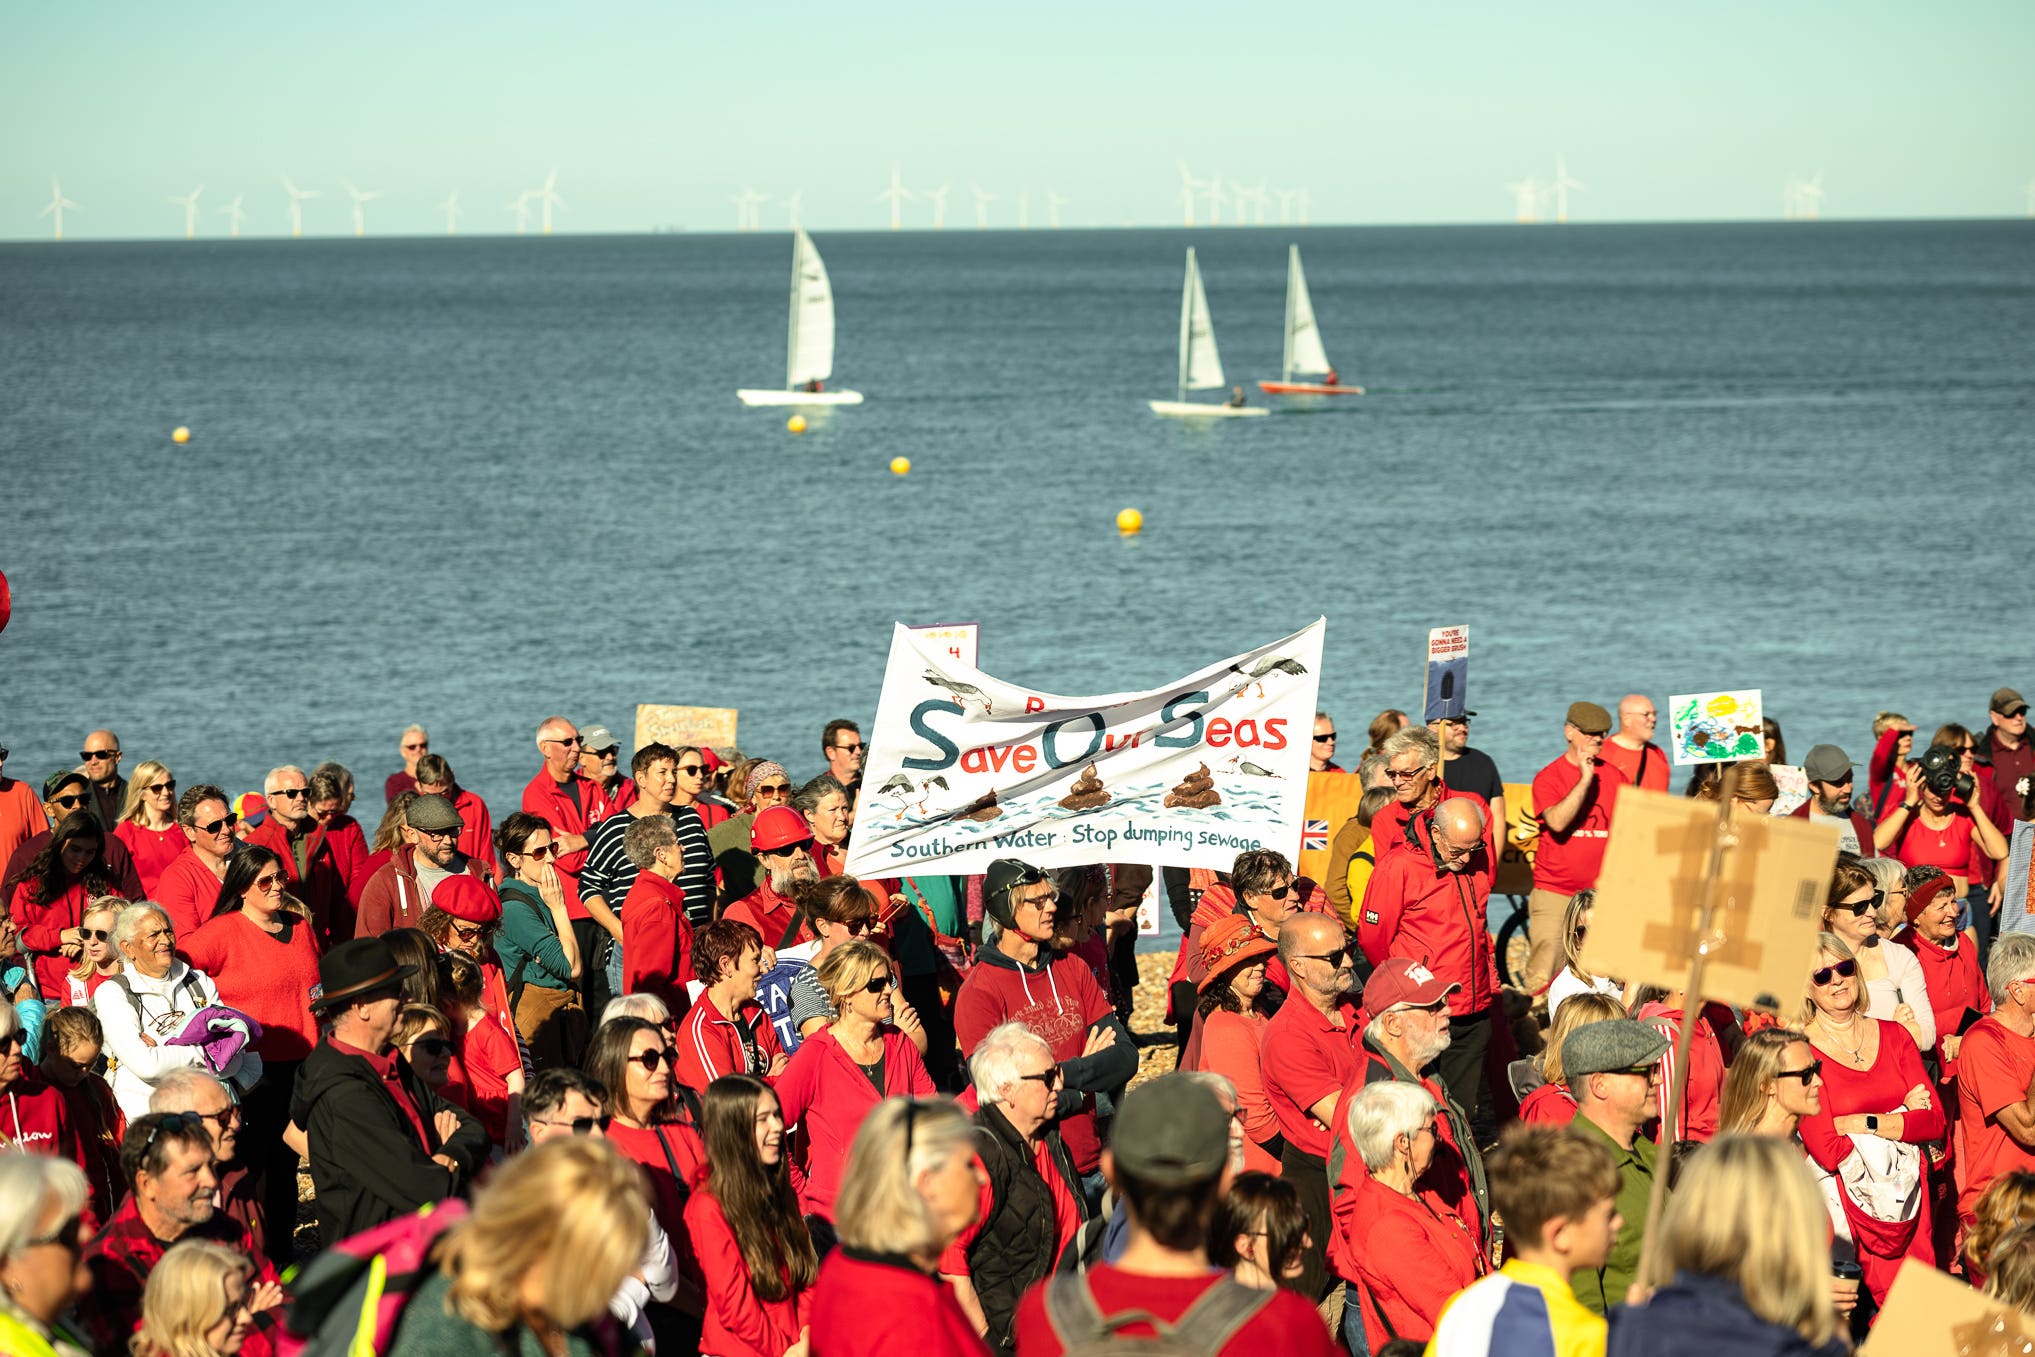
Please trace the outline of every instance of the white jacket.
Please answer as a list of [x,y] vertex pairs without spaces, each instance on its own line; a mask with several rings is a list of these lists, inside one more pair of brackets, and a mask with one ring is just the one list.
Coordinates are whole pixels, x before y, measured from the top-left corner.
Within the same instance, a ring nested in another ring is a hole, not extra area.
[[180,1033],[200,1008],[221,1004],[215,984],[209,977],[177,958],[164,978],[152,979],[130,966],[100,985],[92,1004],[104,1030],[105,1050],[115,1063],[110,1085],[117,1103],[129,1120],[146,1114],[154,1083],[175,1069],[204,1068],[243,1092],[259,1079],[262,1069],[261,1057],[249,1045],[221,1070],[211,1070],[200,1046],[167,1044],[169,1038]]

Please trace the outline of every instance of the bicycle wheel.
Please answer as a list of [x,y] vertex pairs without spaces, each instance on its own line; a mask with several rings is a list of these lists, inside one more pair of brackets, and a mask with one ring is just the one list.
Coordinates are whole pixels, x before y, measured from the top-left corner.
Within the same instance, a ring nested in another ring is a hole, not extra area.
[[1502,923],[1496,936],[1495,947],[1501,982],[1515,988],[1523,985],[1531,954],[1531,944],[1528,926],[1530,917],[1523,898],[1513,896],[1514,910]]

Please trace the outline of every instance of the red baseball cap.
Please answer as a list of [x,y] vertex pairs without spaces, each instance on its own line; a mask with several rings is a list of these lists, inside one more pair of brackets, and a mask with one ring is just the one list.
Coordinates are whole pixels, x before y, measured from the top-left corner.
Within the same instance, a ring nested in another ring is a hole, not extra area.
[[448,915],[465,922],[486,924],[498,921],[502,913],[499,897],[482,881],[472,875],[461,874],[448,877],[436,886],[431,895],[431,905]]
[[758,852],[776,851],[789,845],[811,841],[813,837],[812,829],[802,814],[788,806],[771,806],[757,814],[752,824],[751,835],[751,850]]
[[703,746],[699,749],[703,764],[707,771],[711,773],[718,772],[723,765],[721,758],[710,748]]
[[1380,1016],[1394,1008],[1402,1006],[1424,1007],[1436,1003],[1462,988],[1461,984],[1441,981],[1421,962],[1395,957],[1384,960],[1374,970],[1363,991],[1363,1009],[1373,1017]]

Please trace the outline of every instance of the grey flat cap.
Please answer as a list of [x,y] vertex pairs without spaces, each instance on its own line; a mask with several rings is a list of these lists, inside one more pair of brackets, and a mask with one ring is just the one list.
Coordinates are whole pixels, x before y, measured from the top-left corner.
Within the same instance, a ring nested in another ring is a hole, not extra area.
[[456,831],[464,829],[464,822],[449,799],[437,794],[425,794],[413,801],[405,814],[405,824],[412,829],[422,831]]
[[1655,1028],[1632,1019],[1613,1019],[1588,1024],[1573,1031],[1563,1042],[1561,1053],[1563,1070],[1571,1081],[1591,1074],[1634,1070],[1657,1061],[1670,1047],[1669,1039]]

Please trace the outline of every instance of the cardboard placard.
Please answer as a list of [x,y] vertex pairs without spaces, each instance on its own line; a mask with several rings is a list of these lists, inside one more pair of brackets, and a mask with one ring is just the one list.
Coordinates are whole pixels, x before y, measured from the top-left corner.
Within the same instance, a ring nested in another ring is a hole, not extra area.
[[1669,697],[1671,751],[1674,764],[1721,763],[1764,757],[1762,691],[1754,689],[1680,695]]
[[968,623],[915,626],[910,629],[946,652],[952,658],[968,668],[979,668],[979,623]]
[[1989,1296],[1917,1259],[1903,1261],[1867,1342],[1859,1349],[1859,1357],[2018,1357],[2035,1350],[2035,1317]]
[[639,704],[637,708],[633,751],[653,742],[660,742],[673,747],[688,746],[727,748],[736,745],[737,709],[653,704]]
[[[1730,823],[1737,842],[1724,856],[1716,897],[1715,930],[1704,973],[1702,997],[1741,1006],[1775,1001],[1790,1013],[1803,997],[1840,839],[1837,823],[1739,814]],[[1721,804],[1625,787],[1618,796],[1582,958],[1590,973],[1683,988],[1697,944],[1696,926]]]
[[1777,816],[1787,816],[1810,799],[1811,791],[1805,771],[1801,767],[1782,764],[1770,764],[1769,768],[1781,793],[1768,813]]
[[1467,710],[1467,673],[1468,647],[1467,624],[1430,629],[1428,642],[1422,723],[1429,724],[1445,719],[1460,719]]

